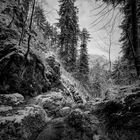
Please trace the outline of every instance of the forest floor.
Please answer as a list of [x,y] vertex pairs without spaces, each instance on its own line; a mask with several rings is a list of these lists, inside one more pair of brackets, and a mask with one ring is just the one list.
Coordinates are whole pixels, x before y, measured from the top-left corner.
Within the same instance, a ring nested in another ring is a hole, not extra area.
[[[30,58],[29,64],[26,68],[22,80],[17,77],[15,80],[15,75],[23,69],[22,58],[22,54],[13,55],[8,59],[11,60],[12,58],[12,62],[6,70],[3,76],[7,76],[7,72],[11,71],[8,81],[5,81],[5,85],[3,89],[1,86],[0,103],[0,128],[2,128],[0,131],[0,140],[140,140],[140,110],[139,112],[140,105],[140,88],[139,84],[130,86],[116,87],[109,91],[108,97],[103,99],[87,97],[86,90],[68,73],[63,69],[57,61],[54,56],[47,56],[45,65],[46,69],[45,74],[47,79],[46,84],[42,83],[43,80],[41,62],[31,53]],[[37,64],[41,69],[35,69]],[[2,62],[6,65],[7,61]],[[20,86],[17,89],[17,85],[22,85]],[[14,57],[19,58],[14,60]],[[26,85],[23,87],[24,83]]]

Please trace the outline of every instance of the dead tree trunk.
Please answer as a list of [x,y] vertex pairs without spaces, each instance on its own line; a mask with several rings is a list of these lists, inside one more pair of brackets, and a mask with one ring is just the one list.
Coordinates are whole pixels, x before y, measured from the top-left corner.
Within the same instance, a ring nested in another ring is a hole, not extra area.
[[132,19],[132,42],[135,52],[135,56],[136,54],[135,59],[135,65],[138,77],[140,78],[140,46],[138,44],[138,26],[137,11],[137,0],[132,0],[134,1],[131,0],[131,5]]
[[[29,31],[31,31],[32,27],[33,16],[35,7],[35,0],[33,2],[33,3],[31,16],[30,21],[29,27]],[[25,55],[26,60],[27,59],[30,49],[30,44],[31,38],[31,34],[29,34],[28,41],[28,46],[26,54]]]

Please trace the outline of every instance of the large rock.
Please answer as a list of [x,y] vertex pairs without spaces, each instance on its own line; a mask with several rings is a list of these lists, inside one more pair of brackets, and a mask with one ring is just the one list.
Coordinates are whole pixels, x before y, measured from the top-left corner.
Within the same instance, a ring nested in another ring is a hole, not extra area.
[[82,129],[83,121],[83,116],[82,112],[78,109],[77,109],[73,111],[72,111],[70,115],[68,116],[67,121],[70,126],[75,128],[76,129]]
[[69,89],[73,97],[73,100],[77,103],[83,103],[84,102],[82,98],[82,95],[81,97],[78,91],[76,91],[76,87],[75,89],[74,85],[70,85],[70,88]]
[[[50,121],[45,128],[39,135],[37,138],[37,140],[82,140],[80,139],[89,140],[93,140],[93,138],[95,135],[99,135],[98,137],[101,135],[99,134],[98,133],[98,127],[97,127],[94,120],[92,120],[90,119],[96,119],[94,118],[90,118],[89,115],[90,114],[83,113],[80,109],[76,109],[76,110],[71,111],[68,116],[67,116],[63,118],[58,118]],[[94,139],[94,140],[98,140],[96,139]],[[93,121],[94,121],[94,123],[92,122]]]
[[57,116],[57,114],[61,108],[65,105],[65,101],[64,97],[63,97],[61,92],[51,92],[48,94],[44,95],[40,95],[36,97],[36,104],[40,105],[45,110],[49,116]]
[[65,125],[66,125],[64,121],[65,120],[58,118],[60,119],[55,119],[49,122],[49,123],[45,128],[38,136],[36,140],[63,140],[63,136],[65,129]]
[[16,140],[20,139],[29,140],[30,138],[34,138],[37,136],[35,135],[41,132],[44,127],[46,123],[50,120],[47,116],[45,112],[40,106],[34,105],[29,105],[31,106],[24,107],[12,108],[12,109],[7,107],[3,107],[3,110],[0,110],[0,128],[2,128],[0,131],[0,139],[5,140]]
[[[43,91],[48,91],[50,88],[50,84],[49,79],[46,79],[45,76],[45,65],[38,55],[30,51],[30,52],[26,61],[26,59],[24,55],[26,53],[22,50],[18,50],[20,49],[15,47],[18,51],[14,51],[6,55],[0,62],[0,92],[3,94],[9,94],[18,92],[24,96],[35,96],[39,94]],[[4,50],[0,50],[1,51],[3,51]]]
[[74,101],[77,103],[83,103],[83,99],[82,98],[78,92],[74,93],[76,94],[73,94]]
[[51,84],[51,87],[55,87],[59,85],[60,83],[60,64],[56,61],[54,56],[50,56],[46,58],[46,63],[47,61],[46,65],[47,69],[46,74],[47,80],[48,78]]
[[48,56],[50,57],[46,58],[46,61],[49,65],[60,78],[60,64],[56,61],[54,56]]

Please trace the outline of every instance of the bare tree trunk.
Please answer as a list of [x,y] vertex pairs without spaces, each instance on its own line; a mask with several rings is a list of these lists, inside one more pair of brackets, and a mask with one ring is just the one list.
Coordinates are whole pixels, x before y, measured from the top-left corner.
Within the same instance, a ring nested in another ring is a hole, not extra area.
[[14,15],[14,11],[13,13],[12,20],[11,21],[7,27],[10,28],[14,20],[15,16]]
[[138,44],[138,26],[137,11],[137,0],[132,0],[134,1],[131,0],[131,4],[132,18],[132,42],[135,52],[136,56],[135,57],[135,65],[137,72],[138,77],[140,78],[140,48]]
[[107,54],[108,52],[109,65],[109,72],[111,76],[111,71],[112,63],[111,58],[111,54],[112,40],[113,33],[114,25],[116,24],[113,24],[110,31],[108,32],[106,28],[104,28],[106,32],[108,37],[108,42],[110,42],[106,45],[108,45]]
[[[33,17],[35,6],[35,0],[33,2],[33,3],[31,16],[30,20],[29,29],[31,32],[32,26]],[[29,54],[30,48],[31,35],[29,33],[28,42],[28,46],[27,51],[25,55],[26,60],[28,55]]]
[[109,47],[109,71],[111,75],[111,34],[110,34]]
[[19,46],[20,46],[23,39],[24,31],[26,25],[27,17],[26,15],[26,18],[24,22],[24,24],[22,28],[21,36],[19,42]]

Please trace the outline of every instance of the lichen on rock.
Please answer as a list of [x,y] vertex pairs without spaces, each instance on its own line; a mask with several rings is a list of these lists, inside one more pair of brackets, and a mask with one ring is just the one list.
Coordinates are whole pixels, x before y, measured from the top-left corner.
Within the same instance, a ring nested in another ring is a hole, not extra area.
[[46,123],[50,120],[44,110],[40,107],[36,105],[31,105],[27,107],[23,107],[9,108],[10,109],[5,108],[5,114],[3,109],[2,111],[1,109],[0,113],[3,112],[0,117],[0,125],[2,129],[0,131],[0,137],[2,140],[7,139],[11,140],[12,139],[19,139],[19,138],[27,140],[31,137],[32,137],[36,134],[39,134],[40,132],[44,127]]

